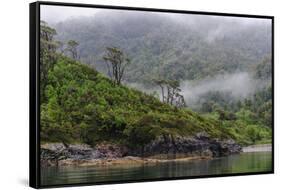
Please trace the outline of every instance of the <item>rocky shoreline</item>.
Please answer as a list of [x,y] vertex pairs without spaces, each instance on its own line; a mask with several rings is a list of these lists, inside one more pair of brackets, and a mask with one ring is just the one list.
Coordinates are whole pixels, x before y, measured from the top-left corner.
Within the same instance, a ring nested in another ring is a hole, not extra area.
[[257,145],[253,145],[245,147],[243,147],[243,152],[271,152],[272,150],[272,145],[270,144],[259,144]]
[[126,146],[107,143],[103,143],[99,144],[94,147],[84,144],[69,145],[67,146],[62,143],[48,143],[41,145],[41,167],[54,166],[62,166],[73,165],[80,166],[103,165],[126,164],[154,164],[173,161],[184,161],[196,159],[209,159],[209,158],[225,156],[242,152],[242,147],[232,140],[224,140],[212,139],[207,134],[199,133],[193,137],[173,137],[172,135],[160,136],[145,146],[132,148]]

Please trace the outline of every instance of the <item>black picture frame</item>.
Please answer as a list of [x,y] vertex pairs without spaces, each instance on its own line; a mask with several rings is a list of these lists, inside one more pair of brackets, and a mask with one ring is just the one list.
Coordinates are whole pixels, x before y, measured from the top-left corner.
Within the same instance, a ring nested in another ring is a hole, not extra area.
[[[30,125],[29,132],[29,185],[34,188],[44,188],[59,187],[78,186],[123,183],[140,182],[146,182],[168,180],[203,178],[237,176],[267,174],[274,174],[274,16],[255,15],[226,13],[193,11],[161,9],[152,8],[130,7],[86,4],[39,1],[38,2],[30,3],[29,15],[30,15],[29,21],[30,49],[30,61],[29,102],[30,100],[29,109],[29,121]],[[40,87],[40,48],[40,6],[42,5],[63,6],[96,8],[109,9],[126,10],[155,12],[176,13],[191,14],[225,16],[251,18],[262,18],[271,20],[272,32],[272,79],[272,167],[271,171],[261,172],[251,172],[245,173],[225,174],[197,176],[179,177],[173,177],[157,179],[130,180],[126,181],[113,181],[89,183],[68,184],[58,185],[46,185],[42,186],[40,183],[40,95]]]

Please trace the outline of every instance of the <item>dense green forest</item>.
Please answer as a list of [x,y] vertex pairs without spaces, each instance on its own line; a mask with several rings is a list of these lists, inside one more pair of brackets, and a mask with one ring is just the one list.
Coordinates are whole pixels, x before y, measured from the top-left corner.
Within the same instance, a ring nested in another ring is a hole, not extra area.
[[[112,46],[119,47],[131,58],[131,64],[127,67],[123,79],[125,84],[147,93],[154,94],[161,96],[159,85],[152,82],[156,79],[174,80],[179,82],[187,106],[196,112],[209,113],[219,109],[236,113],[241,109],[247,109],[252,112],[255,118],[261,118],[260,122],[269,127],[271,126],[271,30],[271,23],[262,19],[256,19],[225,17],[194,15],[185,15],[177,14],[170,16],[153,13],[136,12],[123,14],[119,11],[111,11],[109,15],[107,11],[101,11],[90,17],[75,17],[51,25],[59,32],[55,39],[65,42],[72,39],[80,43],[77,49],[80,61],[93,66],[98,71],[108,76],[106,65],[102,59],[105,49]],[[252,105],[244,106],[249,103]]]
[[106,74],[106,68],[101,58],[105,48],[113,46],[120,47],[131,56],[132,63],[128,68],[124,80],[129,83],[143,83],[149,86],[151,78],[158,76],[163,76],[174,79],[181,80],[196,80],[211,76],[233,72],[242,71],[249,71],[253,69],[254,65],[258,64],[267,56],[271,54],[271,26],[269,22],[257,21],[256,22],[246,18],[242,21],[234,18],[224,18],[212,16],[188,15],[175,15],[171,17],[155,13],[151,13],[135,12],[123,14],[118,11],[113,11],[109,14],[105,11],[101,11],[96,13],[94,17],[79,17],[66,20],[52,25],[58,32],[57,38],[62,41],[66,41],[72,39],[80,43],[78,49],[81,60],[85,63],[94,65],[97,70]]
[[[198,54],[193,55],[191,50],[185,51],[180,43],[178,48],[166,51],[169,38],[164,36],[162,41],[157,40],[160,35],[152,36],[144,42],[154,44],[155,50],[147,48],[143,54],[138,54],[130,44],[135,44],[137,49],[143,46],[136,41],[138,33],[144,26],[140,26],[133,31],[136,36],[124,36],[123,38],[132,39],[131,43],[126,44],[127,48],[117,48],[115,41],[108,34],[104,33],[105,38],[94,37],[92,42],[88,40],[86,31],[80,30],[78,35],[59,37],[64,23],[60,23],[55,29],[49,26],[46,22],[41,21],[41,49],[40,53],[41,85],[41,138],[43,142],[61,142],[65,144],[78,143],[85,143],[93,146],[98,143],[104,141],[123,144],[130,146],[141,146],[161,135],[186,136],[192,136],[199,132],[205,132],[213,138],[224,139],[233,139],[242,145],[271,142],[272,105],[271,82],[271,63],[270,56],[263,56],[259,57],[249,56],[245,63],[252,59],[256,59],[259,63],[247,67],[255,79],[264,81],[264,85],[246,98],[234,99],[229,93],[218,91],[209,91],[202,96],[203,101],[197,110],[189,107],[184,101],[184,91],[180,85],[181,81],[192,78],[194,80],[205,76],[204,70],[210,75],[220,71],[217,67],[223,67],[223,61],[219,62],[207,59],[209,64],[200,65],[203,60],[200,55],[195,65],[182,63],[188,55],[198,56]],[[167,88],[167,95],[161,99],[161,94],[158,90],[153,92],[131,87],[129,83],[137,82],[159,90],[159,84]],[[112,70],[113,77],[105,65],[108,60],[117,71]],[[91,64],[86,60],[91,56],[100,61],[95,64]],[[218,51],[211,47],[203,47],[207,51]],[[96,26],[92,29],[103,31],[108,31]],[[164,54],[171,55],[170,59],[164,59]],[[177,104],[176,98],[181,98],[181,104]],[[124,62],[128,63],[125,68],[120,64]],[[139,42],[145,41],[140,35]],[[146,22],[155,23],[147,18]],[[179,29],[171,28],[175,33]],[[71,35],[71,28],[66,28]],[[165,27],[166,20],[161,22]],[[146,57],[153,53],[152,58]],[[177,60],[179,64],[171,63]],[[104,46],[100,45],[104,39]],[[160,44],[155,46],[156,40]],[[204,67],[203,71],[197,67]],[[263,54],[267,55],[266,48]],[[81,29],[81,26],[71,25],[77,27]],[[164,33],[169,36],[169,31]],[[126,30],[121,26],[120,30]],[[97,64],[103,64],[102,68]],[[155,68],[159,68],[156,74]],[[116,19],[110,22],[115,23]],[[155,66],[156,62],[160,67]],[[202,47],[197,44],[197,48]],[[182,76],[181,71],[185,71]],[[149,68],[151,64],[153,68]]]

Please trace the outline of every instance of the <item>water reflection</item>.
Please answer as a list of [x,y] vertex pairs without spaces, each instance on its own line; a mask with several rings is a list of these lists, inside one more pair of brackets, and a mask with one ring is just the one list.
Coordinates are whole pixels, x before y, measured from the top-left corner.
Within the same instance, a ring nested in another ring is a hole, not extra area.
[[271,171],[272,164],[271,161],[271,152],[257,152],[253,153],[244,153],[242,154],[208,160],[178,161],[149,165],[131,165],[109,166],[78,167],[57,167],[41,168],[41,181],[42,185],[49,185],[81,183],[88,183],[108,181],[133,180],[162,178],[173,177],[181,177],[223,174],[253,172],[258,172]]

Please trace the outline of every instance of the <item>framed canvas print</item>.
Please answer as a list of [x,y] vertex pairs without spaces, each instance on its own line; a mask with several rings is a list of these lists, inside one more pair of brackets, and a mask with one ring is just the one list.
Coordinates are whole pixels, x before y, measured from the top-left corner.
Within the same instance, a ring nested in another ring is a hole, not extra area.
[[274,114],[273,47],[274,17],[268,16],[173,10],[46,2],[30,3],[30,186],[35,188],[166,180],[257,174],[268,174],[274,172]]

